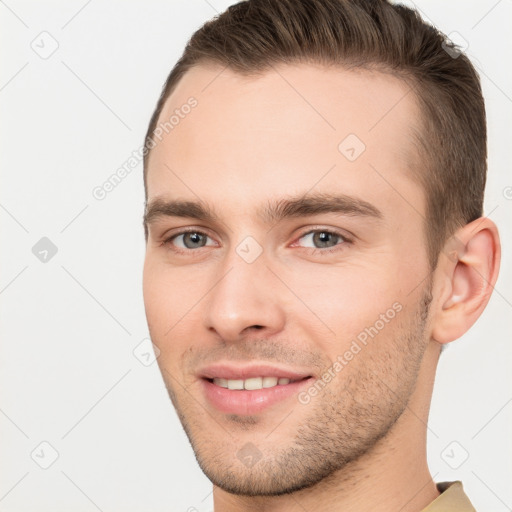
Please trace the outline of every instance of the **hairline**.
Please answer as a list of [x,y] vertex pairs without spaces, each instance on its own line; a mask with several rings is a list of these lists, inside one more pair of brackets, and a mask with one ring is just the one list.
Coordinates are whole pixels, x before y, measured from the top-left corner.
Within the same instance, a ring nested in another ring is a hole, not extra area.
[[[199,67],[203,67],[212,69],[219,68],[227,69],[241,76],[248,77],[259,77],[272,70],[274,64],[289,66],[305,64],[327,68],[337,68],[348,71],[370,71],[384,74],[392,77],[410,87],[414,103],[417,109],[418,115],[415,122],[411,121],[410,126],[412,135],[410,148],[406,153],[406,158],[409,177],[421,188],[425,202],[425,211],[422,221],[424,241],[431,269],[433,271],[437,263],[438,255],[437,245],[430,239],[435,235],[429,227],[429,191],[426,185],[426,174],[436,163],[422,140],[431,138],[427,127],[427,106],[420,93],[423,88],[418,79],[411,73],[404,69],[394,69],[386,63],[377,61],[357,61],[357,59],[348,59],[344,62],[324,61],[311,58],[306,59],[302,58],[292,59],[286,62],[271,62],[258,67],[243,69],[238,69],[213,58],[205,57],[194,62],[185,69],[167,92],[164,100],[161,105],[158,115],[148,128],[144,144],[146,145],[156,127],[159,123],[167,104],[181,82],[188,72]],[[146,207],[148,198],[147,191],[147,177],[152,149],[149,149],[143,161],[143,175]]]

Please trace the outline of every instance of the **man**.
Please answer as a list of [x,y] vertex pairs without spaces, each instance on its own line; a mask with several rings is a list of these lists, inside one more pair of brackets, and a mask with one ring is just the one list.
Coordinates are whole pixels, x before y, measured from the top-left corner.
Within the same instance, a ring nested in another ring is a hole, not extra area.
[[485,111],[478,78],[468,59],[413,11],[381,0],[253,0],[235,5],[196,32],[168,78],[147,132],[145,168],[147,250],[144,271],[144,295],[147,319],[153,343],[160,349],[159,365],[170,396],[204,473],[213,482],[215,511],[369,510],[390,511],[474,510],[459,482],[434,483],[426,463],[426,425],[436,367],[442,346],[464,335],[485,308],[498,275],[500,247],[496,226],[481,214],[486,171]]

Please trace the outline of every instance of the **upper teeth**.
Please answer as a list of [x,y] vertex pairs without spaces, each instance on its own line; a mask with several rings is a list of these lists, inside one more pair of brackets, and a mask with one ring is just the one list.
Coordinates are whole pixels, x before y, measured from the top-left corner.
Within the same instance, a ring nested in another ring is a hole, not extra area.
[[264,388],[269,388],[278,385],[285,385],[291,382],[289,378],[265,377],[253,377],[255,378],[241,379],[234,379],[214,378],[213,383],[219,386],[233,390],[256,390]]

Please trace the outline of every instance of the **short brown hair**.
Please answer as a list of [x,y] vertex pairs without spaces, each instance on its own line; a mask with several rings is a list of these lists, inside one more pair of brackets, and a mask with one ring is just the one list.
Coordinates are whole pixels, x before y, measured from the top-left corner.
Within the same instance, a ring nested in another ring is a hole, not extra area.
[[[435,269],[442,246],[455,230],[482,215],[487,162],[485,107],[478,75],[467,57],[462,53],[438,30],[423,21],[417,12],[404,6],[393,4],[386,0],[248,0],[235,4],[196,31],[187,44],[183,54],[170,73],[150,122],[145,145],[154,144],[151,139],[166,101],[187,70],[201,63],[216,63],[242,74],[257,74],[270,69],[274,64],[315,62],[351,68],[370,68],[393,74],[407,82],[414,89],[423,113],[422,128],[417,138],[421,168],[414,173],[425,190],[427,205],[426,209],[425,230],[430,264]],[[147,201],[147,182],[149,150],[144,159],[144,183]]]

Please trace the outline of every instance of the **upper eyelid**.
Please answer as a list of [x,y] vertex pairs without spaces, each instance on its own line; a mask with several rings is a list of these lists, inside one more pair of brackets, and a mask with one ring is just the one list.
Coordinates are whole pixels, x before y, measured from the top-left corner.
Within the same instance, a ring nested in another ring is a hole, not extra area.
[[327,228],[319,227],[310,229],[312,228],[306,230],[300,234],[296,236],[296,241],[303,237],[309,234],[316,232],[325,232],[339,236],[343,239],[347,241],[351,241],[356,237],[350,233],[346,233],[346,232],[338,229],[332,228]]
[[172,233],[169,232],[163,235],[161,239],[166,240],[172,239],[184,234],[189,233],[198,233],[206,236],[213,239],[215,238],[204,228],[195,228],[191,227],[193,228],[176,228],[180,230]]
[[[314,232],[327,232],[340,235],[340,236],[345,237],[344,233],[339,230],[335,228],[315,227],[306,229],[296,236],[301,237]],[[207,236],[213,237],[209,234],[205,228],[196,228],[193,227],[189,228],[177,228],[181,230],[173,234],[163,236],[167,238],[171,238],[183,234],[191,232],[203,234]]]
[[322,229],[312,229],[314,230],[309,230],[296,237],[294,241],[289,245],[296,248],[299,241],[306,236],[316,232],[327,232],[333,235],[337,236],[341,238],[341,243],[338,243],[331,247],[327,248],[315,248],[307,247],[303,249],[308,249],[316,251],[326,251],[332,250],[338,246],[348,244],[352,244],[353,242],[352,238],[349,237],[344,234],[334,230]]

